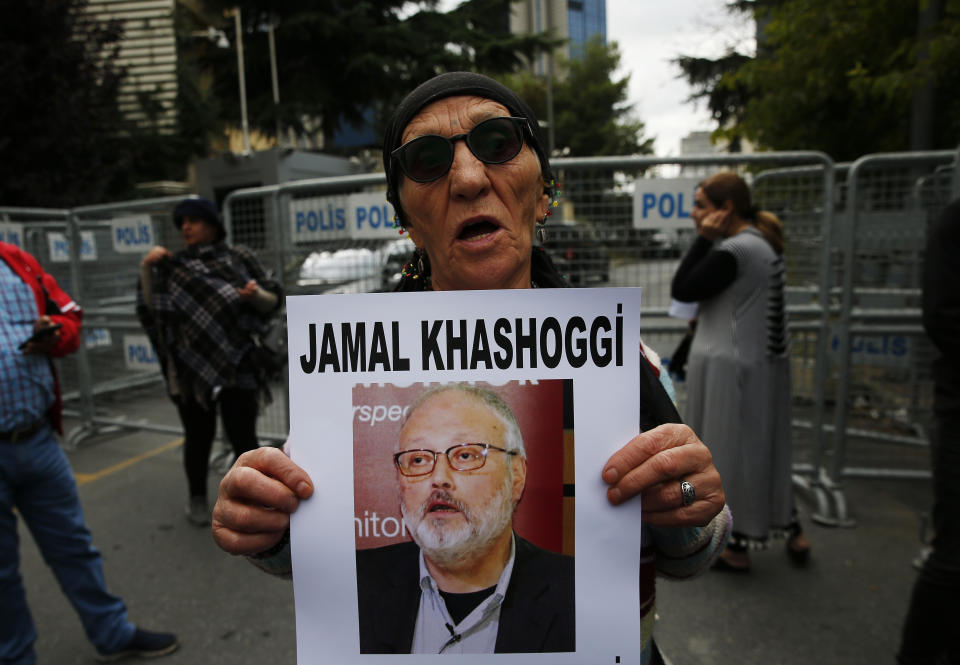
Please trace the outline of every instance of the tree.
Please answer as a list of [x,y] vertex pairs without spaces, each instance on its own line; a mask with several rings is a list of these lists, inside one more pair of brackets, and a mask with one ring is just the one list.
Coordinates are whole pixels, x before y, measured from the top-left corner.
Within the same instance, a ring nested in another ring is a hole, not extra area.
[[[553,80],[554,131],[555,153],[573,156],[587,156],[649,154],[653,152],[653,138],[643,137],[644,123],[635,117],[632,106],[626,101],[630,75],[617,79],[615,73],[619,66],[621,57],[616,42],[606,45],[598,37],[587,42],[582,59],[571,59],[560,62],[557,69],[565,72],[565,76]],[[535,111],[542,122],[548,119],[546,83],[544,79],[525,72],[504,77],[505,84],[517,92]]]
[[620,63],[620,55],[616,42],[606,46],[599,37],[593,37],[585,46],[583,57],[566,62],[567,77],[555,85],[554,96],[556,134],[556,145],[571,155],[582,156],[649,154],[653,151],[653,138],[642,138],[644,123],[634,117],[632,106],[626,102],[630,75],[617,79],[613,76]]
[[86,0],[45,0],[41,2],[4,2],[0,13],[7,18],[0,23],[0,86],[5,100],[0,106],[0,205],[62,207],[107,199],[117,192],[128,192],[131,158],[128,150],[130,129],[116,105],[116,95],[124,72],[115,65],[120,28],[87,20],[84,11]]
[[[618,79],[615,74],[621,60],[617,43],[604,44],[600,38],[593,38],[586,44],[582,57],[559,62],[558,69],[566,75],[553,81],[554,131],[554,154],[574,156],[606,156],[648,154],[653,153],[653,138],[643,137],[644,123],[635,117],[632,106],[626,102],[630,75]],[[564,199],[572,203],[578,219],[607,223],[610,219],[630,220],[632,201],[630,194],[616,192],[614,172],[595,171],[585,172],[567,168],[561,178]],[[546,86],[544,80],[529,74],[520,74],[509,78],[506,83],[531,105],[542,121],[548,119]]]
[[[960,142],[960,89],[956,63],[960,61],[960,0],[759,0],[735,3],[738,11],[751,11],[758,23],[758,50],[753,58],[735,52],[712,62],[680,56],[676,62],[695,89],[694,97],[706,98],[713,117],[721,123],[717,134],[733,137],[744,135],[764,147],[777,150],[820,149],[838,160],[850,160],[867,153],[910,148],[910,123],[915,94],[928,85],[936,101],[930,106],[932,147],[953,148]],[[918,22],[924,11],[939,14],[927,28]]]
[[[378,130],[397,102],[415,86],[440,72],[465,69],[497,74],[512,70],[522,60],[555,43],[542,36],[514,36],[508,32],[509,0],[468,0],[448,14],[436,11],[436,0],[418,2],[418,11],[407,15],[411,4],[402,0],[365,0],[361,1],[321,0],[309,4],[309,10],[298,0],[247,0],[239,4],[245,27],[244,44],[250,125],[273,134],[277,111],[273,104],[266,36],[260,28],[271,21],[276,25],[278,79],[280,83],[280,112],[283,125],[303,129],[305,119],[320,119],[324,135],[329,139],[344,123],[363,124],[370,109],[375,110]],[[237,99],[237,79],[235,56],[232,52],[208,52],[206,62],[210,71],[216,73],[216,91],[222,99]],[[208,0],[209,15],[237,4],[235,0]]]
[[742,129],[738,123],[745,113],[749,92],[743,84],[734,81],[734,76],[741,66],[750,60],[749,56],[735,52],[730,52],[717,59],[702,58],[690,56],[680,56],[674,61],[684,73],[689,83],[695,89],[691,99],[705,99],[709,111],[720,129],[719,132],[728,140],[730,152],[739,152],[741,147]]

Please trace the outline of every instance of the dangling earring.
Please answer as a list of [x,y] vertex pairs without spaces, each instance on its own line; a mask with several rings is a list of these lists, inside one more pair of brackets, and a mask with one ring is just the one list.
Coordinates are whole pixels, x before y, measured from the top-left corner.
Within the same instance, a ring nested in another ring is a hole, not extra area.
[[543,221],[536,223],[535,228],[535,235],[538,242],[541,246],[545,243],[547,234],[545,226],[546,216]]
[[415,280],[419,279],[423,271],[422,255],[420,249],[415,249],[411,262],[404,265],[401,270],[401,274],[404,278],[409,277]]
[[425,268],[423,260],[425,252],[418,248],[414,252],[411,262],[404,265],[400,272],[403,277],[409,277],[414,280],[418,280],[423,276],[425,283],[429,284],[430,280],[430,276],[425,274]]
[[549,184],[545,187],[545,191],[548,195],[550,200],[547,208],[542,218],[535,221],[535,235],[536,239],[541,246],[545,243],[547,236],[547,232],[545,227],[547,220],[552,214],[552,208],[556,208],[559,204],[559,188],[555,180],[551,180]]

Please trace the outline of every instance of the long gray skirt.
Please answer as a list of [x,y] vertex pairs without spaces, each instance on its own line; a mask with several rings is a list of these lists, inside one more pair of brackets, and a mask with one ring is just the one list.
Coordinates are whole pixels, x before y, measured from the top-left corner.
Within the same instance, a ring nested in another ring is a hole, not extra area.
[[694,353],[689,357],[687,375],[687,398],[685,421],[709,448],[722,479],[727,501],[733,516],[733,531],[757,543],[764,542],[772,529],[780,531],[788,526],[793,508],[791,480],[791,420],[789,359],[775,358],[756,364],[746,364],[730,356],[705,356]]

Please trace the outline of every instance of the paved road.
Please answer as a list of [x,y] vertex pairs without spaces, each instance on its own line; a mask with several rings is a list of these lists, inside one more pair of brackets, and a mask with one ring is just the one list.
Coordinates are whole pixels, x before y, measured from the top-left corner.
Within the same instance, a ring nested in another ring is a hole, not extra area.
[[[213,543],[209,530],[190,526],[183,515],[186,491],[179,441],[169,434],[139,433],[101,436],[68,454],[79,482],[87,522],[104,557],[108,587],[127,601],[130,619],[146,627],[175,631],[183,644],[177,653],[160,661],[171,665],[295,663],[292,583],[262,574],[241,558],[227,556]],[[36,647],[40,665],[85,665],[96,661],[79,622],[21,523],[22,572],[39,636]],[[137,413],[174,418],[173,406],[163,400],[153,404],[141,403]],[[215,496],[217,477],[210,475],[210,493]]]
[[[809,569],[792,569],[780,547],[755,555],[755,570],[749,575],[712,572],[697,580],[682,583],[660,582],[657,635],[674,665],[787,665],[815,663],[846,665],[891,664],[914,572],[909,563],[918,551],[918,513],[927,507],[928,491],[924,481],[853,480],[848,485],[848,501],[859,526],[853,530],[808,526],[815,554]],[[272,578],[216,548],[207,531],[189,526],[182,513],[185,489],[177,441],[171,435],[138,432],[100,436],[68,454],[81,484],[80,492],[94,539],[104,555],[109,587],[128,601],[131,618],[146,626],[177,631],[183,643],[179,652],[159,662],[174,664],[294,664],[293,589],[289,582]],[[92,651],[73,612],[67,604],[25,530],[21,529],[22,569],[40,636],[37,649],[41,664],[67,665],[92,663]],[[138,400],[137,414],[173,418],[172,406],[162,400]],[[218,478],[210,476],[212,493]]]
[[807,569],[792,568],[781,544],[753,555],[753,569],[749,575],[714,571],[694,581],[658,583],[658,625],[655,633],[674,665],[809,665],[892,665],[915,572],[909,563],[918,554],[919,512],[927,508],[928,489],[922,481],[855,480],[848,483],[848,496],[859,524],[855,529],[820,528],[804,518],[814,555]]

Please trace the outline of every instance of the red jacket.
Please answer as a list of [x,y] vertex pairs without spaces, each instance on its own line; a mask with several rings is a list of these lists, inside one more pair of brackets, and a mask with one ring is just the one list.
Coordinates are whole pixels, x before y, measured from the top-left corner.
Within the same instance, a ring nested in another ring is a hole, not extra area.
[[[13,245],[0,242],[0,258],[32,288],[37,306],[38,318],[45,314],[50,316],[52,322],[62,324],[58,341],[50,355],[54,357],[63,357],[75,351],[79,347],[82,316],[82,309],[59,286],[53,277],[45,272],[33,256]],[[51,363],[55,386],[55,402],[51,410],[51,422],[55,429],[62,434],[62,400],[59,382],[52,361]]]

